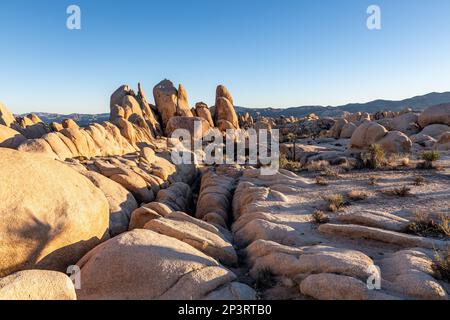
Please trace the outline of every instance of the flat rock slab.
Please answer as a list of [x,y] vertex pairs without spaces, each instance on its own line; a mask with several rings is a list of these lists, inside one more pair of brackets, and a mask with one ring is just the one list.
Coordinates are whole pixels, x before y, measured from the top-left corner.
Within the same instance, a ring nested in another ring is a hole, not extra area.
[[432,239],[416,236],[375,228],[357,225],[324,224],[319,227],[319,231],[323,234],[333,236],[342,236],[352,238],[359,238],[378,241],[405,247],[421,247],[431,249],[437,248],[438,249],[443,249],[447,247],[449,243],[445,241]]
[[192,246],[202,252],[218,260],[226,265],[232,266],[237,265],[237,254],[231,243],[226,241],[225,239],[217,234],[207,230],[198,225],[198,224],[187,221],[169,219],[164,218],[148,221],[144,228],[168,236],[178,239]]
[[401,232],[401,231],[405,230],[409,223],[409,220],[388,213],[377,211],[366,210],[358,212],[349,214],[345,214],[337,216],[337,221],[348,224],[353,224],[384,229],[388,230]]

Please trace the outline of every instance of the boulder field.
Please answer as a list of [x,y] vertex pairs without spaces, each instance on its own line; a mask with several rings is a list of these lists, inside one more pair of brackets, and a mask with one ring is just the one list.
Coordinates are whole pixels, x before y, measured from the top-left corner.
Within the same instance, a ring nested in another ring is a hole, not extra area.
[[[430,214],[431,225],[450,212],[449,174],[450,170],[450,110],[447,105],[432,106],[419,113],[407,108],[400,112],[355,113],[336,118],[321,118],[313,114],[303,118],[270,118],[236,113],[233,96],[223,84],[217,87],[214,107],[202,102],[190,105],[186,87],[164,80],[153,88],[154,105],[149,101],[140,83],[136,94],[128,85],[121,86],[110,96],[110,121],[80,126],[72,119],[46,124],[34,114],[17,117],[0,103],[0,299],[62,300],[167,299],[251,300],[256,299],[324,299],[328,300],[413,299],[448,300],[450,295],[448,280],[436,271],[436,257],[450,246],[449,235],[440,231],[439,235],[417,232],[417,217],[426,212]],[[196,141],[212,133],[232,138],[251,129],[280,132],[281,167],[276,174],[265,175],[259,165],[215,164],[175,164],[171,156],[174,149],[193,158],[198,157],[170,135],[179,129],[189,132]],[[413,158],[426,151],[440,151],[439,171],[406,167],[359,171],[358,161],[373,145],[379,145],[388,156],[408,155]]]

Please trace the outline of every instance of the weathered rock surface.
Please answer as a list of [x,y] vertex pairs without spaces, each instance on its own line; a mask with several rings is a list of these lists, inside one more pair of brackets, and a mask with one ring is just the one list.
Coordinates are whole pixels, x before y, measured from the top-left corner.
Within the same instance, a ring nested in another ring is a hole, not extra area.
[[13,114],[7,109],[5,105],[3,105],[0,101],[0,125],[3,125],[9,127],[16,122],[16,120]]
[[27,271],[21,271],[0,279],[0,300],[76,300],[76,295],[74,286],[70,278],[66,275],[62,273],[53,271],[29,270]]
[[369,239],[392,244],[404,247],[419,247],[431,249],[436,248],[442,248],[446,247],[446,241],[438,240],[416,236],[375,228],[356,225],[348,225],[324,224],[319,227],[319,231],[325,234],[339,236],[344,236],[352,238],[360,238]]
[[85,176],[98,188],[102,191],[108,201],[110,214],[109,221],[109,232],[111,236],[115,236],[128,230],[128,228],[132,212],[137,209],[138,205],[132,194],[119,184],[112,180],[105,177],[97,172],[87,171],[81,173]]
[[390,131],[381,139],[376,142],[379,145],[387,152],[392,153],[408,153],[411,151],[412,143],[410,139],[404,134],[398,131]]
[[384,127],[377,123],[373,122],[365,122],[358,127],[354,132],[351,138],[351,147],[358,149],[364,149],[373,144],[374,144],[381,139],[386,135],[388,131]]
[[215,233],[203,228],[199,225],[186,220],[176,220],[168,218],[160,218],[149,221],[143,228],[178,239],[192,246],[202,252],[216,259],[226,265],[233,266],[237,266],[237,255],[231,243],[230,243],[224,238]]
[[170,118],[176,115],[177,110],[178,98],[178,93],[172,82],[168,80],[163,80],[153,88],[153,93],[156,105],[158,111],[161,116],[162,124],[163,128],[165,128]]
[[19,132],[15,130],[4,125],[0,125],[0,147],[7,148],[15,149],[21,144],[26,141],[26,137],[25,137]]
[[101,191],[94,186],[89,180],[65,165],[38,155],[29,154],[7,149],[0,149],[0,181],[2,181],[0,196],[0,214],[1,218],[0,229],[1,244],[0,251],[0,276],[4,276],[20,270],[38,267],[47,268],[55,270],[65,270],[69,265],[73,264],[84,254],[98,244],[108,236],[109,213],[107,200]]
[[[236,287],[232,284],[236,277],[232,272],[220,266],[215,259],[209,257],[185,243],[176,239],[159,234],[149,230],[137,229],[112,239],[88,253],[78,264],[81,268],[82,288],[76,293],[80,299],[137,299],[141,300],[154,299],[201,299],[212,296],[217,299],[230,297],[229,291],[224,292],[224,287],[233,286],[237,291],[231,296],[235,299],[240,298],[249,298],[254,292],[245,285]],[[104,272],[105,268],[109,272]]]
[[450,125],[450,104],[441,104],[439,105],[431,106],[427,108],[419,115],[418,122],[421,127],[424,128],[429,125],[434,124],[441,124]]
[[210,111],[205,103],[201,102],[200,102],[196,104],[195,108],[195,112],[197,116],[202,118],[208,122],[211,127],[214,127],[214,122]]

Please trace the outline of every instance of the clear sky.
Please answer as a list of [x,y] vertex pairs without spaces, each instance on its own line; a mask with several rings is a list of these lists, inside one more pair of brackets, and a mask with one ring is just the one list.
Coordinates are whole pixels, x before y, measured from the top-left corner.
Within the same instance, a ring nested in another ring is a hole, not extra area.
[[[434,91],[450,91],[450,0],[323,0],[319,1],[283,0],[173,0],[169,1],[139,0],[15,0],[0,2],[0,99],[15,113],[38,111],[65,113],[92,113],[109,112],[109,96],[119,85],[127,83],[135,87],[141,80],[151,101],[153,86],[165,77],[185,85],[192,105],[199,101],[213,104],[216,84],[224,84],[230,89],[237,105],[251,107],[285,107],[305,105],[337,105],[352,102],[363,102],[379,98],[401,99]],[[382,15],[382,30],[371,31],[366,28],[367,7],[372,4],[380,5]],[[71,3],[81,7],[81,30],[68,30],[66,9]]]

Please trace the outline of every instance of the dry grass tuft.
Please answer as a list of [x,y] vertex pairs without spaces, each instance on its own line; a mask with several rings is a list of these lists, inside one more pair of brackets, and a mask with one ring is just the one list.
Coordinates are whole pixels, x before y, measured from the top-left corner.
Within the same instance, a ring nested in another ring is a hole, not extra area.
[[364,167],[372,169],[378,169],[385,166],[387,163],[386,156],[384,150],[380,145],[376,144],[372,144],[368,149],[368,151],[361,154],[361,156],[363,163]]
[[323,197],[323,198],[327,203],[328,210],[332,212],[337,212],[341,210],[344,207],[345,203],[344,198],[342,195],[338,194],[335,194],[333,195]]
[[319,176],[317,177],[316,178],[316,184],[322,186],[327,186],[329,185],[328,181],[324,178],[320,176]]
[[407,226],[406,232],[425,237],[429,237],[444,238],[450,237],[450,228],[449,224],[450,220],[450,214],[444,214],[440,215],[438,219],[434,219],[428,214],[421,212],[416,212],[414,220]]
[[289,160],[285,154],[281,154],[279,160],[279,165],[281,169],[283,169],[295,172],[300,170],[301,169],[301,165],[300,162]]
[[426,181],[424,177],[422,176],[417,176],[414,178],[413,185],[417,186],[421,186],[425,184]]
[[324,160],[319,160],[317,161],[313,161],[306,166],[307,170],[311,172],[312,171],[322,171],[326,168],[330,166],[329,162]]
[[447,282],[450,282],[450,246],[447,250],[440,252],[436,252],[435,255],[432,267],[436,277],[441,280],[443,280]]
[[359,201],[364,200],[368,198],[368,194],[366,192],[359,190],[351,190],[347,195],[348,198],[353,201]]
[[330,220],[329,216],[324,212],[320,210],[316,210],[312,215],[313,220],[315,224],[324,224],[329,222]]
[[329,167],[325,167],[323,171],[321,172],[321,176],[329,177],[334,178],[340,178],[340,176],[341,172],[342,172],[340,167],[327,166]]
[[387,195],[401,197],[406,197],[411,195],[411,188],[410,188],[406,186],[401,186],[403,187],[394,188],[385,190],[381,190],[381,192]]

